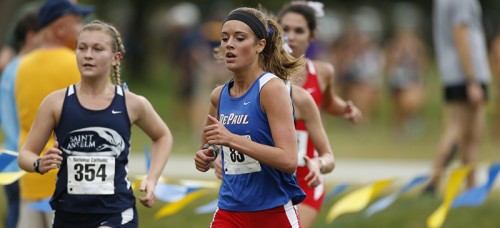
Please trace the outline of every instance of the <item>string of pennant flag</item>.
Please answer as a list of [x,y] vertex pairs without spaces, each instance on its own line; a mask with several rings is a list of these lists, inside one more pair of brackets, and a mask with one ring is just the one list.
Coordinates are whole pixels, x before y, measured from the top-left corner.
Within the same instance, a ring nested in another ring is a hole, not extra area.
[[[329,208],[323,208],[327,211],[326,222],[330,223],[343,214],[359,212],[363,210],[365,217],[369,217],[377,213],[381,213],[391,205],[402,195],[426,182],[428,175],[418,175],[403,185],[397,187],[394,192],[384,197],[380,197],[387,187],[394,185],[395,179],[382,179],[355,189],[353,184],[341,183],[326,194],[324,204],[328,203],[333,197],[341,195],[348,189],[353,189],[341,197]],[[500,162],[493,164],[489,167],[487,181],[471,189],[461,192],[462,183],[471,169],[467,166],[455,168],[451,171],[445,187],[443,203],[427,218],[427,226],[431,228],[442,226],[450,209],[467,206],[472,207],[481,205],[486,199],[492,188],[500,170]],[[191,203],[211,192],[218,191],[221,182],[211,181],[161,178],[156,188],[156,199],[167,203],[155,213],[155,218],[159,219],[168,216],[174,215]],[[1,149],[0,154],[0,185],[6,185],[12,183],[22,177],[26,173],[17,167],[17,152]],[[214,213],[217,208],[217,198],[212,201],[193,210],[195,214],[201,214]],[[51,211],[48,198],[29,205],[29,209],[40,211]],[[134,178],[133,186],[136,190],[145,175],[139,175]],[[150,160],[149,151],[145,148],[144,153],[146,160],[146,170],[149,169]]]

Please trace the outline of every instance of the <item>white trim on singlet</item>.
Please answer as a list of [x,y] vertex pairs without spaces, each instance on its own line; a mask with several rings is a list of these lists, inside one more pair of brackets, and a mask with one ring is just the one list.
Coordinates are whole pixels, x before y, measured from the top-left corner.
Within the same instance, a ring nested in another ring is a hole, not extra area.
[[[129,164],[125,165],[125,171],[126,173],[125,178],[124,178],[127,184],[127,189],[130,189],[131,187],[131,183],[128,177],[129,171],[128,165]],[[129,146],[128,160],[130,161],[130,148]]]
[[123,96],[123,90],[121,86],[117,86],[117,94],[121,96]]
[[266,73],[266,74],[262,76],[259,80],[259,91],[261,90],[264,85],[272,79],[276,77],[277,77],[277,76],[271,73]]
[[[68,87],[69,91],[68,92],[68,96],[70,96],[74,94],[75,92],[75,85],[72,85]],[[122,88],[123,87],[117,86],[117,94],[121,96],[125,95],[124,94],[124,92]]]
[[309,73],[316,75],[316,69],[313,62],[311,61],[313,60],[307,59],[306,64],[307,62],[307,68]]
[[[68,87],[69,91],[68,92],[68,96],[70,96],[74,94],[75,92],[75,85],[72,85]],[[121,86],[117,86],[117,93],[118,95],[123,96],[124,94],[124,92]]]
[[69,92],[68,90],[68,96],[70,96],[74,94],[75,92],[75,87],[74,89],[75,85],[70,85],[68,88]]
[[286,81],[286,86],[288,93],[291,93],[292,87],[292,85],[290,81]]

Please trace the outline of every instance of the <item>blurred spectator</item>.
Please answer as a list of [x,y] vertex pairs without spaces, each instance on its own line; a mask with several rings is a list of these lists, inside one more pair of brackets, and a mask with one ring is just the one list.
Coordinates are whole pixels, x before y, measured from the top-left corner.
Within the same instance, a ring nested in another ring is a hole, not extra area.
[[34,10],[39,8],[43,2],[41,1],[30,1],[21,5],[21,6],[15,13],[13,18],[12,18],[7,26],[7,31],[1,46],[0,51],[0,74],[6,66],[16,54],[20,51],[21,47],[21,43],[15,38],[14,31],[17,24],[22,17],[28,13]]
[[[5,68],[0,79],[0,122],[5,138],[5,149],[18,152],[19,130],[19,123],[17,113],[17,108],[15,103],[14,90],[18,66],[21,58],[39,46],[39,41],[38,34],[39,28],[37,18],[37,11],[27,12],[18,22],[14,30],[14,40],[19,46],[19,52]],[[20,202],[19,181],[13,183],[5,186],[5,192],[7,204],[7,214],[5,227],[10,228],[15,228],[17,225],[19,214]]]
[[[75,50],[76,44],[76,36],[83,26],[82,16],[93,12],[93,7],[83,7],[66,0],[47,0],[40,9],[38,15],[38,21],[40,28],[41,47],[21,59],[16,78],[15,95],[20,127],[19,146],[23,146],[40,104],[47,95],[56,90],[64,88],[79,81],[80,77],[76,62]],[[51,227],[53,214],[29,209],[30,204],[52,196],[55,188],[56,171],[52,171],[42,175],[35,173],[27,173],[20,179],[21,195],[21,205],[19,227]],[[50,137],[44,151],[54,144],[54,138]]]
[[15,56],[16,52],[14,48],[12,46],[8,45],[3,45],[0,49],[0,72],[2,72],[6,66],[12,59]]
[[305,54],[307,58],[323,61],[332,63],[335,56],[333,54],[333,46],[335,42],[340,36],[342,32],[344,25],[341,16],[341,11],[324,8],[324,16],[317,18],[317,27],[315,37],[316,38],[311,40],[308,48]]
[[427,54],[423,43],[412,28],[399,27],[396,32],[393,38],[389,40],[386,46],[386,60],[385,71],[388,78],[388,82],[394,107],[394,124],[396,136],[400,136],[410,134],[414,134],[420,125],[418,117],[418,113],[421,109],[424,98],[424,74],[426,73],[427,61]]
[[500,139],[500,31],[497,31],[491,42],[491,46],[489,54],[489,61],[491,69],[494,82],[492,87],[493,91],[493,100],[492,104],[493,122],[492,128],[493,135],[495,139]]
[[488,64],[487,51],[482,23],[482,10],[478,0],[434,0],[433,19],[434,43],[439,70],[443,85],[445,104],[445,128],[439,145],[434,163],[434,169],[430,180],[423,192],[434,193],[439,182],[441,175],[446,167],[445,163],[454,144],[458,141],[458,150],[462,156],[462,163],[471,167],[466,184],[468,189],[475,185],[475,170],[473,166],[476,165],[479,149],[485,122],[485,110],[484,105],[487,99],[487,89],[490,79],[490,70]]
[[373,112],[374,107],[377,101],[379,89],[381,81],[381,73],[383,61],[383,55],[373,39],[355,26],[351,26],[348,30],[338,41],[335,46],[335,51],[336,69],[340,94],[348,100],[352,100],[359,108],[363,114],[365,122],[370,122]]
[[[37,9],[45,2],[41,0],[31,0],[21,5],[21,6],[16,12],[14,17],[10,21],[7,27],[7,31],[0,50],[0,74],[8,62],[19,52],[21,44],[14,38],[14,28],[22,15]],[[73,3],[77,3],[77,0],[68,0]],[[89,21],[90,17],[87,17],[87,21]],[[53,1],[59,1],[57,0],[50,0]]]
[[207,99],[213,89],[218,85],[224,84],[230,77],[230,72],[226,69],[222,63],[218,63],[213,55],[213,48],[220,46],[220,33],[222,26],[222,21],[227,13],[219,10],[213,11],[211,16],[201,24],[199,23],[201,15],[197,6],[191,3],[184,2],[173,6],[167,13],[170,39],[169,46],[174,47],[171,51],[171,61],[177,72],[180,80],[180,96],[184,113],[188,112],[191,118],[191,128],[195,133],[195,137],[199,139],[199,129],[204,125],[205,115],[208,110]]
[[218,62],[213,55],[213,49],[219,46],[221,37],[220,33],[222,26],[222,19],[215,18],[202,24],[201,29],[202,36],[205,41],[203,44],[198,47],[197,54],[192,56],[194,61],[192,66],[194,70],[193,74],[194,78],[192,85],[193,90],[190,102],[190,110],[192,122],[192,126],[197,138],[199,138],[199,129],[203,127],[206,114],[208,111],[209,105],[208,107],[207,99],[211,92],[215,87],[223,84],[230,79],[230,73],[222,62]]
[[171,7],[167,12],[166,17],[170,36],[168,45],[172,47],[170,59],[180,78],[180,93],[182,99],[188,101],[191,97],[193,89],[194,72],[197,62],[197,56],[201,53],[208,51],[207,42],[202,35],[199,27],[200,13],[198,7],[192,3],[182,2]]

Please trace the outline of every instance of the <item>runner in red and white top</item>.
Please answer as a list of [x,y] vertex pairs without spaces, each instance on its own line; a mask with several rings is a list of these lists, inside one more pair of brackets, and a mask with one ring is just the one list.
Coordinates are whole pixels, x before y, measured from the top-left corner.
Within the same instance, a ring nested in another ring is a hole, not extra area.
[[[312,227],[316,217],[321,207],[325,193],[323,185],[317,181],[311,182],[323,174],[331,172],[334,167],[334,159],[332,153],[317,153],[304,123],[298,120],[296,126],[298,142],[299,157],[299,166],[297,170],[297,176],[299,185],[306,193],[306,198],[299,206],[299,214],[302,227]],[[334,70],[332,64],[320,61],[308,60],[307,67],[301,72],[294,76],[299,79],[296,84],[302,87],[311,94],[319,108],[324,110],[331,115],[340,116],[354,123],[358,122],[362,119],[362,115],[358,108],[349,101],[345,101],[339,97],[333,92]],[[318,4],[310,2],[306,4],[291,4],[282,9],[278,18],[279,22],[288,38],[288,44],[292,51],[292,55],[296,57],[304,55],[311,41],[315,38],[317,22],[316,17],[319,14],[311,7],[307,4]]]

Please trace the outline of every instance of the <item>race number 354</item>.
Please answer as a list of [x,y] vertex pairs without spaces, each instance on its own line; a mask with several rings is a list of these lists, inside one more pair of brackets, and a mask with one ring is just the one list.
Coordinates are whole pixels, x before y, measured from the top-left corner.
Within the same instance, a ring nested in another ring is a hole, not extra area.
[[81,181],[85,179],[87,181],[93,181],[97,178],[100,178],[101,181],[105,181],[106,177],[106,173],[105,164],[98,164],[100,165],[92,164],[83,164],[79,163],[74,166],[75,173],[74,177],[76,181]]

